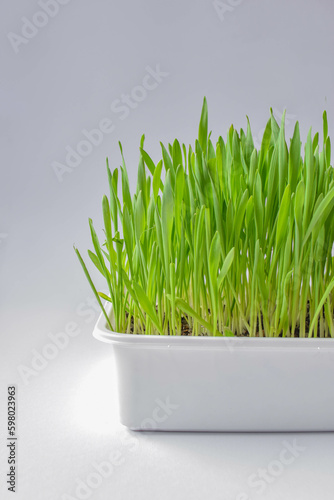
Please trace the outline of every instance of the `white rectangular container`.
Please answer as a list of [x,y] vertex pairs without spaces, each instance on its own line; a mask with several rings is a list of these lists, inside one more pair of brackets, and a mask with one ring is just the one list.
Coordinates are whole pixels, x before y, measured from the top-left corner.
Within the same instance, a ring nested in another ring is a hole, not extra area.
[[111,332],[106,326],[105,317],[101,315],[92,334],[98,339],[113,344],[117,372],[121,423],[133,430],[195,431],[334,431],[334,339],[254,338],[226,337],[146,336]]

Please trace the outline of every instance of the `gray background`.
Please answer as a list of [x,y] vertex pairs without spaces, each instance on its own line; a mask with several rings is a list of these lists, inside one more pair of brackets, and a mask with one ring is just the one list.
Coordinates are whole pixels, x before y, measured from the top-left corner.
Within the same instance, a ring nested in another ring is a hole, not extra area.
[[[108,155],[112,168],[121,164],[117,141],[122,141],[131,183],[135,187],[140,135],[146,133],[146,148],[156,161],[159,157],[159,141],[168,142],[177,137],[187,144],[194,143],[204,94],[209,100],[209,125],[214,137],[225,136],[230,125],[246,127],[246,114],[250,117],[253,133],[258,142],[272,107],[277,118],[287,109],[287,134],[291,136],[295,120],[300,120],[303,141],[311,124],[314,131],[322,129],[322,111],[328,109],[330,134],[334,130],[333,1],[221,0],[220,16],[213,1],[195,0],[145,1],[70,0],[59,8],[53,18],[35,15],[42,10],[37,1],[2,2],[0,21],[1,112],[0,119],[1,163],[0,201],[1,347],[0,434],[5,437],[6,385],[18,384],[19,413],[18,417],[19,457],[18,499],[48,500],[74,498],[78,478],[85,480],[94,469],[93,462],[105,460],[111,451],[120,452],[125,460],[88,498],[170,498],[255,499],[264,497],[248,485],[248,478],[260,467],[266,467],[279,456],[283,440],[296,438],[306,451],[265,489],[266,500],[332,498],[334,434],[268,435],[140,434],[131,446],[123,440],[133,435],[118,424],[113,365],[108,347],[91,339],[91,332],[98,314],[90,303],[91,293],[72,249],[73,242],[83,251],[89,246],[88,216],[100,227],[102,195],[107,191],[105,159]],[[81,130],[94,130],[104,117],[111,119],[115,128],[60,182],[51,165],[65,162],[66,146],[74,148],[85,138]],[[124,119],[109,106],[124,94],[132,94],[148,72],[146,67],[157,68],[168,74]],[[62,332],[73,321],[81,331],[39,371],[27,378],[22,377],[22,365],[31,369],[33,357],[50,343],[49,333]],[[13,50],[13,33],[20,36],[25,19],[47,23]],[[5,489],[6,453],[3,439],[0,444],[0,498],[11,498]]]

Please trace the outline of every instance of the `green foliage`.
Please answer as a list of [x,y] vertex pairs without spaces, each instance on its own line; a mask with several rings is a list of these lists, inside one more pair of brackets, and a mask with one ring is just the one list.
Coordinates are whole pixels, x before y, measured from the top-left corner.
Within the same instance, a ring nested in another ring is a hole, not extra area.
[[[333,311],[334,307],[334,261],[332,254],[334,239],[334,190],[333,169],[330,164],[331,144],[328,135],[327,113],[323,113],[323,143],[321,149],[319,134],[309,132],[303,156],[298,121],[288,146],[285,136],[285,112],[279,126],[271,112],[259,150],[255,149],[248,117],[246,134],[231,127],[225,141],[220,136],[215,148],[208,132],[207,102],[204,98],[198,133],[194,148],[187,148],[176,140],[166,147],[161,143],[162,158],[156,165],[144,148],[144,135],[141,139],[136,193],[131,195],[127,171],[121,145],[122,167],[111,172],[107,161],[109,196],[103,196],[102,207],[105,241],[99,240],[91,219],[89,223],[93,247],[87,254],[95,267],[105,278],[109,295],[97,291],[78,249],[76,252],[87,278],[102,309],[109,327],[119,332],[168,335],[180,335],[185,321],[192,335],[230,336],[234,335],[267,336],[334,337]],[[109,319],[100,298],[112,303],[113,316]],[[119,177],[121,193],[117,192]]]

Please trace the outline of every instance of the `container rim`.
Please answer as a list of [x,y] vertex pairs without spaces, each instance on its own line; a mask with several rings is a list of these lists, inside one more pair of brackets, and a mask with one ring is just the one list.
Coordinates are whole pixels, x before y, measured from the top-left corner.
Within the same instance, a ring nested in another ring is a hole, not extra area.
[[[93,335],[96,339],[106,343],[117,344],[125,347],[138,348],[179,348],[192,349],[194,348],[215,350],[220,349],[232,351],[235,350],[268,350],[273,351],[282,350],[305,351],[334,350],[334,338],[316,338],[246,337],[181,336],[159,335],[149,335],[120,333],[112,331],[107,327],[105,316],[101,313],[96,323],[93,331]],[[105,307],[107,314],[113,317],[111,304],[109,302]]]

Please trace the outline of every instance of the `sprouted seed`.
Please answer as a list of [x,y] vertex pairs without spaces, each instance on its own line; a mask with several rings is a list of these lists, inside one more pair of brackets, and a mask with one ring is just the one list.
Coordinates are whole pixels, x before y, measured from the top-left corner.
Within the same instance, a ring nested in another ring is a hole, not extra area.
[[[334,183],[327,115],[323,113],[323,141],[321,145],[318,132],[312,138],[311,129],[302,152],[298,121],[288,146],[285,136],[285,112],[279,126],[272,113],[266,125],[260,149],[255,149],[248,117],[246,131],[230,127],[226,139],[219,137],[215,147],[208,133],[207,102],[204,98],[197,139],[194,147],[181,145],[177,139],[166,147],[161,143],[162,158],[156,165],[144,148],[144,135],[141,140],[136,193],[131,195],[127,171],[121,145],[122,166],[112,171],[107,163],[109,191],[102,201],[104,232],[103,240],[98,238],[93,222],[89,220],[93,249],[87,252],[96,269],[104,276],[108,293],[98,292],[79,251],[75,250],[110,329],[122,333],[172,335],[319,337],[334,337],[333,311],[334,307],[334,261],[332,254],[334,239]],[[111,303],[112,315],[103,304],[104,300]]]

